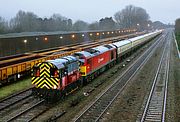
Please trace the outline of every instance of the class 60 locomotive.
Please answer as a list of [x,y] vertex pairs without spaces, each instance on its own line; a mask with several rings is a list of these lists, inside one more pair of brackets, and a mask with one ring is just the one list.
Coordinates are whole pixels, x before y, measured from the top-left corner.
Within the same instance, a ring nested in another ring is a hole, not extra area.
[[93,48],[87,49],[83,51],[77,52],[73,55],[60,58],[52,60],[50,60],[34,65],[32,73],[33,94],[46,99],[57,99],[62,98],[67,95],[71,93],[80,87],[89,82],[106,70],[109,69],[122,59],[123,56],[128,54],[135,50],[161,33],[163,31],[157,31],[155,32],[154,32],[137,37],[126,40],[121,41],[110,44],[99,46]]

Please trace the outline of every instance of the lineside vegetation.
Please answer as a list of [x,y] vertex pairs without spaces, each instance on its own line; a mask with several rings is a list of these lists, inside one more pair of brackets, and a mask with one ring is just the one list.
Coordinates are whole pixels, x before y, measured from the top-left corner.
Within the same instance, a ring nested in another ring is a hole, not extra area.
[[27,78],[19,82],[14,83],[10,85],[5,86],[1,88],[0,89],[0,99],[4,98],[19,91],[26,89],[30,87],[31,87],[31,79],[29,78]]
[[178,46],[179,51],[180,49],[180,18],[178,18],[177,20],[176,18],[175,24],[175,28],[176,38]]
[[176,32],[176,38],[178,46],[179,52],[180,50],[180,32]]

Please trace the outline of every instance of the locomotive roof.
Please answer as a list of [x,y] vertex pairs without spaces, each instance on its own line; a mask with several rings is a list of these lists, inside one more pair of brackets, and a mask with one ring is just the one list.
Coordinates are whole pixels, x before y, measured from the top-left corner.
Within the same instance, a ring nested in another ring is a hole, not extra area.
[[62,68],[66,67],[64,66],[70,62],[78,61],[76,60],[78,59],[72,56],[67,56],[65,57],[59,58],[54,60],[50,60],[46,61],[49,62],[56,66],[58,69]]
[[57,59],[53,60],[50,60],[46,61],[51,63],[59,69],[62,68],[66,67],[65,66],[64,64],[68,62],[66,59]]
[[81,51],[74,54],[80,54],[86,57],[91,57],[97,55],[95,54],[99,54],[105,52],[109,50],[107,47],[102,46],[98,46],[98,47],[91,48],[85,51]]
[[91,48],[98,51],[100,52],[98,53],[102,53],[105,52],[109,50],[107,47],[102,46],[98,46],[98,47]]
[[77,61],[77,58],[73,56],[65,56],[67,57],[62,57],[62,59],[66,59],[70,62]]
[[85,56],[85,57],[89,57],[94,56],[94,55],[86,51],[81,51],[74,54],[81,54]]

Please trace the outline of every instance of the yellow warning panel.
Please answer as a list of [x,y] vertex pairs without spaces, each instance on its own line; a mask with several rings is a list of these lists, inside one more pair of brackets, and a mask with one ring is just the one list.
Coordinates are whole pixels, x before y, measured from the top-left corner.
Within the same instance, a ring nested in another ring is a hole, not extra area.
[[80,70],[82,76],[86,76],[86,66],[82,66],[81,65]]

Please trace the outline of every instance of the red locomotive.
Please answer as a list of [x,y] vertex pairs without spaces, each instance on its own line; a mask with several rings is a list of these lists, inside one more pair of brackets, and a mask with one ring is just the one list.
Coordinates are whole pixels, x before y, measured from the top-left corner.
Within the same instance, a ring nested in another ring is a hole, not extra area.
[[74,54],[77,58],[78,57],[81,64],[80,69],[81,75],[85,78],[82,80],[89,81],[92,79],[97,75],[105,70],[107,66],[109,67],[114,65],[115,64],[116,56],[116,50],[115,46],[106,45],[104,46],[100,46],[93,48],[89,49],[85,51],[78,52]]

